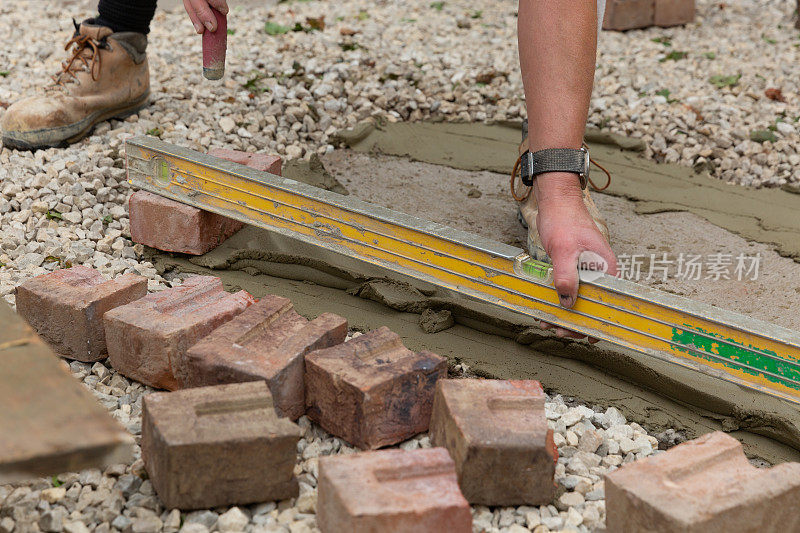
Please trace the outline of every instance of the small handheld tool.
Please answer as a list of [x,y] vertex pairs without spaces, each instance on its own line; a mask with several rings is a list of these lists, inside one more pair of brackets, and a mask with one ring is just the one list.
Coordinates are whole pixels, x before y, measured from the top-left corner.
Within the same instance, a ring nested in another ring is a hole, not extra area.
[[218,80],[222,78],[224,74],[227,43],[227,17],[212,7],[211,9],[216,18],[217,24],[217,28],[215,32],[205,31],[202,36],[203,58],[203,74],[206,79],[213,80]]

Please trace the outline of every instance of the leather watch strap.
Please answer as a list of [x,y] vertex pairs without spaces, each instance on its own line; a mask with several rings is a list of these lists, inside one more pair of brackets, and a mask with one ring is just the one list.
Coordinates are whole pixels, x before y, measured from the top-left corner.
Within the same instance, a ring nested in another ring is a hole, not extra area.
[[582,190],[586,188],[589,174],[589,156],[588,151],[585,147],[580,149],[554,148],[541,150],[533,153],[526,151],[522,156],[521,161],[520,176],[525,186],[532,186],[534,178],[541,174],[551,172],[565,172],[578,174]]

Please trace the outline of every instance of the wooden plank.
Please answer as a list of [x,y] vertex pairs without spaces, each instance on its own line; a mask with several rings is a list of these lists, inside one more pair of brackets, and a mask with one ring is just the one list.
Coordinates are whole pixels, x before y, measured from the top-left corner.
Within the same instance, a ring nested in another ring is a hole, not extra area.
[[71,376],[65,366],[16,313],[4,303],[0,303],[0,484],[13,482],[39,476],[51,475],[129,461],[132,457],[133,439],[94,398],[85,387]]

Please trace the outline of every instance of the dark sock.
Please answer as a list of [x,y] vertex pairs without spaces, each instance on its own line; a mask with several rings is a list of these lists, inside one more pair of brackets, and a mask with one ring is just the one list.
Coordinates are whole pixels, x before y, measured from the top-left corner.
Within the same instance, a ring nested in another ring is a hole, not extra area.
[[115,32],[133,32],[145,34],[149,33],[149,27],[156,8],[157,0],[99,0],[98,7],[99,17],[86,21],[92,24],[109,27]]

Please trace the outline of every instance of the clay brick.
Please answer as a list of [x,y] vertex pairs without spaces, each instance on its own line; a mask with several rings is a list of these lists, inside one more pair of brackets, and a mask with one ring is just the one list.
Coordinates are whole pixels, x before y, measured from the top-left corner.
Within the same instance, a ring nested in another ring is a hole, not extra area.
[[421,533],[471,533],[472,519],[469,505],[459,490],[454,464],[444,447],[406,451],[398,449],[365,452],[347,456],[328,456],[319,459],[319,485],[317,509],[317,523],[322,533],[410,532]]
[[166,508],[199,509],[284,499],[298,496],[298,483],[294,475],[297,445],[303,430],[287,419],[278,417],[273,408],[271,397],[265,382],[257,382],[203,387],[167,393],[154,393],[144,397],[141,447],[146,469],[156,491]]
[[308,416],[329,432],[362,449],[371,449],[400,442],[428,429],[436,381],[446,375],[446,359],[430,352],[414,353],[403,345],[400,337],[385,326],[337,346],[309,353],[305,360],[306,403]]
[[181,388],[259,380],[266,380],[278,413],[294,420],[305,414],[304,369],[304,356],[311,351],[332,346],[344,342],[348,331],[346,318],[326,312],[311,322],[299,315],[287,298],[268,295],[229,322],[221,326],[189,349],[175,370]]
[[104,312],[143,297],[147,294],[147,279],[134,274],[126,274],[109,281],[97,270],[83,266],[75,266],[34,277],[16,288],[16,301],[18,312],[57,353],[67,358],[88,362],[104,359],[107,355],[103,318]]
[[114,368],[128,377],[154,387],[173,390],[179,387],[173,371],[173,366],[183,355],[187,349],[214,329],[241,313],[255,301],[245,290],[232,294],[225,292],[218,278],[206,276],[195,276],[187,279],[180,286],[155,293],[106,313],[104,320],[109,359]]
[[130,232],[132,240],[159,250],[197,255],[201,255],[213,249],[237,231],[243,227],[242,223],[226,217],[199,209],[149,192],[140,190],[134,193],[129,199]]
[[607,530],[624,533],[644,532],[663,533],[714,533],[747,532],[774,533],[800,530],[800,463],[785,463],[769,468],[759,469],[750,464],[737,440],[721,432],[715,432],[677,446],[662,454],[631,463],[607,475],[605,479]]
[[280,176],[282,168],[282,161],[281,156],[256,153],[252,153],[228,149],[213,149],[207,153],[212,156],[224,159],[247,166],[256,170]]
[[655,0],[608,0],[607,2],[603,25],[603,29],[621,31],[633,29],[650,27],[654,24],[655,16]]
[[430,429],[431,441],[434,446],[446,447],[454,459],[462,492],[470,503],[494,506],[526,505],[545,505],[551,502],[555,494],[554,474],[557,454],[553,441],[553,433],[548,427],[544,411],[545,395],[539,382],[531,380],[513,381],[474,379],[441,380],[437,383]]
[[695,15],[695,0],[655,0],[654,15],[654,25],[664,27],[688,24],[694,21]]

